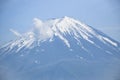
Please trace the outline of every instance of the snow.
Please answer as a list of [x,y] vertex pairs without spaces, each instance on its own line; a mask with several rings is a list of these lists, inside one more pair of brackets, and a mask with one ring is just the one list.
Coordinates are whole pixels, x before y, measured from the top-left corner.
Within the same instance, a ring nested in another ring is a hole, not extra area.
[[76,57],[82,60],[84,59],[84,57],[77,55],[76,56]]
[[112,45],[117,47],[117,43],[116,43],[105,37],[103,37],[103,39]]
[[10,43],[9,44],[9,51],[11,51],[14,47],[18,47],[17,48],[16,52],[20,51],[22,48],[31,48],[33,46],[31,46],[34,42],[35,41],[34,34],[33,32],[29,32],[27,33],[26,33],[22,36],[16,40]]
[[[78,21],[68,17],[64,17],[64,18],[42,21],[37,18],[34,19],[35,25],[33,29],[25,33],[20,36],[19,35],[14,29],[14,34],[16,34],[18,38],[17,39],[10,42],[2,47],[2,50],[0,47],[0,61],[5,62],[5,66],[5,67],[9,66],[10,68],[8,69],[14,69],[16,70],[12,72],[17,72],[19,76],[18,71],[22,71],[20,77],[27,73],[31,73],[31,74],[27,76],[31,78],[32,79],[36,79],[36,77],[41,80],[45,79],[45,80],[49,78],[51,72],[56,75],[54,79],[57,80],[57,78],[61,77],[61,73],[62,77],[67,77],[71,76],[71,71],[76,73],[69,79],[74,80],[80,78],[81,71],[83,71],[82,75],[90,75],[87,73],[83,73],[89,70],[87,69],[93,69],[89,71],[91,72],[97,71],[97,72],[99,76],[98,67],[102,67],[101,68],[103,73],[104,73],[105,69],[103,69],[104,65],[104,64],[108,63],[109,64],[105,67],[112,66],[110,65],[114,63],[114,60],[117,64],[120,57],[119,54],[120,52],[119,45],[117,49],[117,43],[108,38],[109,37],[104,36],[104,34],[100,35],[100,34],[92,30],[93,29],[84,24]],[[53,79],[54,74],[51,78],[49,79]],[[73,78],[73,76],[77,77],[78,78]],[[46,77],[46,72],[48,76]],[[59,73],[60,71],[60,76],[59,77]],[[102,74],[102,76],[105,74],[100,73]],[[58,72],[57,76],[56,72]],[[45,73],[45,77],[43,77],[44,75]],[[96,75],[95,73],[95,77],[96,79]],[[93,68],[97,67],[96,69]],[[85,80],[86,78],[82,79]],[[3,62],[3,66],[4,66],[4,64]],[[81,69],[84,68],[84,70]],[[10,64],[12,63],[13,65]],[[38,75],[35,74],[40,74]],[[78,74],[77,76],[75,75]],[[105,79],[108,80],[110,79]]]
[[81,46],[81,47],[84,51],[89,52],[84,46]]
[[34,63],[39,64],[40,64],[40,61],[36,60],[35,59]]
[[113,55],[110,51],[106,50],[105,52],[106,52],[111,55]]
[[25,55],[22,54],[19,56],[23,57]]
[[90,32],[94,33],[90,27],[89,29],[88,25],[86,29],[84,24],[84,27],[80,25],[78,26],[75,24],[81,24],[81,23],[75,20],[74,20],[71,18],[65,16],[62,20],[58,21],[57,21],[56,25],[51,28],[54,30],[56,36],[57,36],[65,42],[68,47],[70,47],[70,44],[68,40],[67,41],[65,37],[62,36],[67,34],[72,35],[72,34],[76,37],[76,41],[77,39],[78,41],[81,36],[83,38],[92,44],[94,44],[94,42],[88,38],[93,36],[88,33]]
[[46,50],[42,49],[40,50],[43,52]]
[[73,49],[70,49],[70,51],[73,51]]
[[117,43],[116,43],[108,38],[100,35],[95,32],[92,28],[81,22],[72,18],[65,16],[66,17],[56,19],[46,20],[48,21],[43,21],[37,18],[34,18],[34,25],[35,25],[33,29],[32,30],[25,33],[21,35],[21,34],[16,31],[12,29],[9,30],[14,33],[17,37],[20,37],[15,41],[11,42],[9,45],[9,50],[11,50],[15,47],[17,46],[18,47],[17,52],[21,50],[23,48],[31,48],[35,42],[38,42],[37,46],[40,46],[40,44],[48,40],[49,42],[53,42],[54,41],[54,37],[57,37],[65,43],[65,44],[69,49],[71,46],[71,42],[65,37],[67,36],[71,36],[76,40],[76,44],[77,44],[83,49],[86,51],[89,51],[86,48],[81,45],[81,41],[79,40],[83,39],[87,41],[92,44],[97,45],[91,38],[97,37],[98,39],[104,43],[108,43],[112,45],[117,47]]
[[80,59],[85,59],[82,57],[80,57]]
[[117,43],[113,41],[106,37],[99,35],[95,36],[103,42],[103,43],[107,44],[111,44],[113,46],[117,47],[119,45]]
[[63,39],[63,42],[68,46],[66,47],[70,47],[70,45],[67,39],[62,36],[61,34],[57,33],[56,32],[56,36],[58,36],[62,41]]

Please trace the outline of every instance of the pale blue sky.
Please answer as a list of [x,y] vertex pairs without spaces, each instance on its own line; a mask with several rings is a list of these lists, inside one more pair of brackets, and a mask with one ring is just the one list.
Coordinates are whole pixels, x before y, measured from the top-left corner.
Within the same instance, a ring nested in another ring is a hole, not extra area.
[[20,32],[24,32],[30,29],[33,25],[33,18],[37,17],[38,18],[45,20],[52,18],[59,18],[65,16],[74,17],[72,18],[78,19],[83,22],[93,27],[103,31],[103,32],[108,34],[110,36],[116,40],[120,42],[120,36],[120,15],[119,17],[120,11],[119,0],[0,0],[0,44],[8,41],[14,38],[14,35],[8,30],[12,28]]

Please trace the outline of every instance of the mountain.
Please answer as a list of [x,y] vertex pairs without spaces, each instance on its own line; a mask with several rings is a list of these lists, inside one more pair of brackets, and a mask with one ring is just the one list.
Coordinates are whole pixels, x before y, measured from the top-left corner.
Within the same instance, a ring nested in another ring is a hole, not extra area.
[[97,30],[92,27],[72,18],[65,16],[66,17],[55,19],[51,19],[46,21],[42,21],[38,18],[34,18],[34,22],[35,26],[29,31],[25,33],[22,34],[12,29],[9,30],[12,32],[17,36],[16,40],[13,40],[2,46],[1,45],[0,52],[0,80],[118,80],[120,79],[118,75],[119,75],[120,57],[120,43],[114,40],[108,36],[98,30]]

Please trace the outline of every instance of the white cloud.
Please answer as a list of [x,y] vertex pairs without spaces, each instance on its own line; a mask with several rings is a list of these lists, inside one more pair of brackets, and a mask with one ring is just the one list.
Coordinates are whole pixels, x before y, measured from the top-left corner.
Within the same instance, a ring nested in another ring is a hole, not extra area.
[[21,37],[22,35],[16,31],[12,29],[9,30],[18,37]]
[[35,30],[36,34],[37,33],[39,34],[36,36],[41,37],[38,39],[43,40],[45,40],[49,38],[52,38],[53,34],[53,32],[51,28],[47,25],[45,24],[46,23],[37,18],[34,18]]
[[41,27],[43,23],[40,19],[36,18],[33,19],[36,29],[37,27],[38,29],[41,28]]

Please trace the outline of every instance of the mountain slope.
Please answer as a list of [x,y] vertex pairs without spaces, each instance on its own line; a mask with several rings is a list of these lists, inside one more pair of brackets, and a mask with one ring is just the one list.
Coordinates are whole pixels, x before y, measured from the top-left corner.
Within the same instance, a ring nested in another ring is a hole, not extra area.
[[[81,80],[79,79],[86,80],[104,80],[108,79],[110,80],[114,80],[113,77],[109,77],[111,76],[109,75],[116,76],[119,63],[120,59],[120,43],[112,39],[103,33],[79,21],[69,17],[65,17],[57,19],[53,19],[46,21],[42,21],[36,18],[34,20],[35,27],[30,31],[23,34],[21,34],[11,29],[11,30],[17,37],[17,39],[10,42],[4,45],[0,48],[0,64],[1,62],[0,69],[4,70],[8,69],[12,70],[10,74],[13,73],[13,76],[15,73],[18,77],[18,79],[27,80],[77,80]],[[8,76],[10,80],[16,80],[17,77],[11,76],[11,78]],[[115,72],[114,72],[113,68],[116,68]],[[104,72],[104,71],[108,71],[109,72]]]

